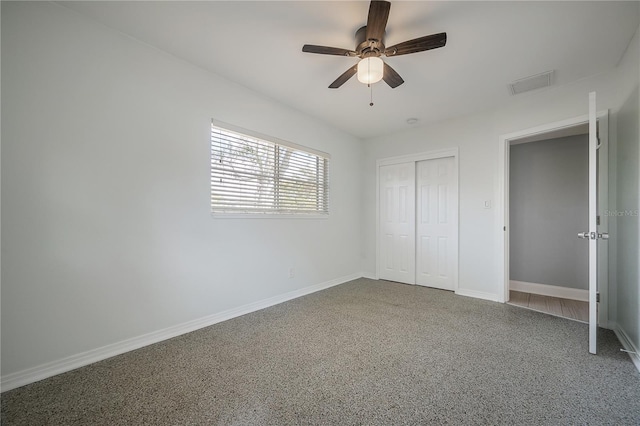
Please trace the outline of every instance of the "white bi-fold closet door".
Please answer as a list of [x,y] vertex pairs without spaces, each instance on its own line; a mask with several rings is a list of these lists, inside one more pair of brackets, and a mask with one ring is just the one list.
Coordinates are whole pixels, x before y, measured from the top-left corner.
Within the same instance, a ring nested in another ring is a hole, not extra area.
[[454,156],[416,161],[412,161],[379,166],[379,278],[410,284],[415,284],[455,291],[457,262],[457,174]]
[[415,260],[415,219],[416,215],[415,180],[415,162],[379,166],[379,172],[379,204],[379,220],[380,226],[379,235],[380,241],[379,278],[406,283],[415,284],[416,269]]

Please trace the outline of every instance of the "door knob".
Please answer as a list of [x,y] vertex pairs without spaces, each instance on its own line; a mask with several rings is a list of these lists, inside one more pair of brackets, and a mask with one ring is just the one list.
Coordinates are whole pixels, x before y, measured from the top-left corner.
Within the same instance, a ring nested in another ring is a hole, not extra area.
[[589,232],[582,232],[578,233],[578,238],[583,239],[601,239],[608,240],[609,238],[609,234],[607,233],[597,233],[597,235],[594,231],[593,233]]

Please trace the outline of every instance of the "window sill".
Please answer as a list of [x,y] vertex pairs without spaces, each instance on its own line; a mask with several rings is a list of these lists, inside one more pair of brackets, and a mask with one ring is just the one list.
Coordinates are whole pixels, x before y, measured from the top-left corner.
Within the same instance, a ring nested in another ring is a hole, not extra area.
[[330,214],[289,214],[267,213],[216,213],[212,212],[210,214],[212,218],[217,219],[328,219]]

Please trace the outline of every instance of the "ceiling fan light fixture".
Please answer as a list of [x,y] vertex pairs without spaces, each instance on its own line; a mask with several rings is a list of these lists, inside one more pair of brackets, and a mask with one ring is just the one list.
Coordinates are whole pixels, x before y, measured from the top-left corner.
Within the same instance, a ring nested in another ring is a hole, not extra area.
[[384,64],[381,58],[373,56],[374,57],[367,57],[363,59],[358,63],[357,68],[357,77],[360,82],[366,84],[372,84],[378,82],[383,78]]

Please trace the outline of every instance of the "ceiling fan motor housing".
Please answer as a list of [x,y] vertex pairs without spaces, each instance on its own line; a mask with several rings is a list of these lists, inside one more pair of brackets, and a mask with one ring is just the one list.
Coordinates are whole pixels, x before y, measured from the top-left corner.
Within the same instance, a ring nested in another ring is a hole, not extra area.
[[381,40],[366,40],[366,32],[367,26],[363,26],[356,31],[355,36],[356,42],[356,46],[355,50],[360,58],[364,58],[374,56],[379,57],[383,54],[385,50],[384,41],[384,34]]

